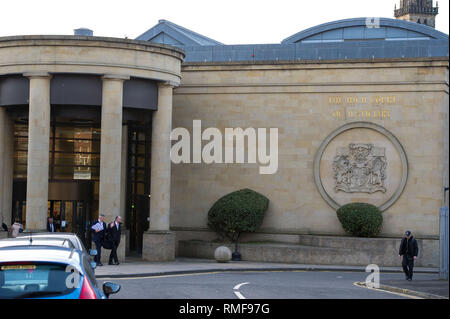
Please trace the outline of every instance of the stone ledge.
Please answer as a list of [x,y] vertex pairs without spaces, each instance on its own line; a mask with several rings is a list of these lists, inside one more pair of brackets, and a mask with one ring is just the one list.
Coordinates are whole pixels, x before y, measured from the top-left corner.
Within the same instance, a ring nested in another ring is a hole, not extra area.
[[[392,266],[401,266],[401,261],[398,256],[398,249],[388,245],[384,248],[369,239],[368,244],[364,248],[322,247],[305,245],[274,243],[240,243],[238,249],[241,255],[243,261],[269,262],[303,264],[334,265],[353,265],[366,266],[370,264],[375,264],[381,267]],[[184,257],[204,258],[213,259],[216,248],[223,245],[228,247],[234,252],[234,245],[231,243],[216,243],[201,241],[186,241],[180,240],[178,244],[177,256]],[[417,260],[416,266],[421,267],[438,267],[437,261],[427,255]],[[382,245],[387,243],[381,241]]]
[[121,45],[126,49],[133,48],[131,49],[151,50],[158,51],[175,56],[182,61],[185,55],[185,51],[177,47],[165,44],[153,43],[153,42],[130,39],[126,39],[110,37],[92,36],[55,35],[21,35],[17,36],[12,36],[0,37],[0,43],[17,42],[29,42],[32,46],[36,40],[42,42],[46,41],[50,43],[52,41],[56,45],[60,42],[67,42],[72,41],[72,43],[77,42],[93,46],[99,43],[107,44],[112,46],[116,45],[117,46]]

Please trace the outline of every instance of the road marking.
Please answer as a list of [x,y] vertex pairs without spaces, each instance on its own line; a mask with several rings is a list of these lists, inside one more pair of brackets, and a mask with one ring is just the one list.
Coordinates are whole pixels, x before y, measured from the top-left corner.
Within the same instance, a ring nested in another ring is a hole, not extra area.
[[234,294],[240,299],[247,299],[238,291],[234,291]]
[[[101,281],[110,280],[126,280],[141,279],[164,278],[169,277],[192,276],[200,275],[219,274],[244,273],[258,273],[281,272],[307,272],[307,270],[291,270],[242,270],[234,271],[236,270],[226,271],[220,270],[216,271],[206,272],[184,273],[179,274],[157,275],[159,274],[152,275],[148,275],[128,277],[126,274],[124,277],[96,277],[96,279]],[[100,275],[103,276],[108,276],[106,275]]]
[[375,288],[367,287],[364,282],[354,282],[354,285],[361,288],[365,288],[371,290],[388,293],[404,297],[412,299],[425,299],[420,297],[406,294],[392,291],[386,290],[379,288]]
[[143,276],[129,277],[103,277],[97,278],[99,277],[95,278],[100,281],[113,280],[127,280],[146,279],[150,279],[167,278],[174,277],[195,276],[204,275],[215,274],[219,274],[224,272],[203,272],[205,273],[199,272],[201,273],[188,273],[182,274],[162,275]]
[[236,290],[239,290],[241,286],[248,284],[250,283],[248,282],[244,282],[246,283],[242,283],[237,285],[232,289]]
[[248,282],[243,282],[245,283],[241,283],[237,285],[232,289],[235,290],[234,293],[239,299],[247,299],[238,291],[236,290],[238,290],[244,285],[246,285],[250,283]]
[[[115,280],[125,280],[146,279],[167,278],[171,277],[194,276],[202,275],[219,274],[244,273],[268,273],[275,272],[273,273],[294,272],[328,272],[332,273],[337,271],[320,270],[316,269],[312,270],[293,270],[288,269],[284,270],[242,270],[234,271],[236,270],[228,271],[221,270],[209,272],[187,273],[176,274],[160,275],[157,274],[153,275],[148,275],[136,276],[130,277],[124,274],[124,277],[107,277],[107,275],[100,275],[106,277],[96,277],[96,279],[100,281]],[[387,274],[396,274],[393,272],[384,272]]]

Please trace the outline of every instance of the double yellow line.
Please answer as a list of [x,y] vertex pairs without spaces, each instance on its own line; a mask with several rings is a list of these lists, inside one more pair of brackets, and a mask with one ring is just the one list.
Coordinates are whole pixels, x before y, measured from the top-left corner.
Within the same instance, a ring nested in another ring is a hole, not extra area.
[[377,288],[367,287],[365,283],[366,282],[354,282],[354,284],[352,285],[359,287],[381,292],[388,293],[404,297],[412,299],[425,299],[425,298],[409,294],[407,289],[400,289],[404,292],[400,292],[388,290],[381,288]]

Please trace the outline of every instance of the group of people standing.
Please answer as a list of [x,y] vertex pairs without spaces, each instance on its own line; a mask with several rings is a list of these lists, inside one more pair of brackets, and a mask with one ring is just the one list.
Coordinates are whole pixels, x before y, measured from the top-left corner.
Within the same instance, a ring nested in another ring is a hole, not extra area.
[[98,266],[104,266],[101,262],[101,252],[102,248],[111,249],[111,252],[109,258],[109,265],[119,265],[119,261],[117,255],[117,249],[120,243],[122,218],[119,216],[116,217],[113,222],[107,224],[104,220],[105,219],[103,214],[100,214],[98,220],[94,221],[91,226],[92,235],[92,239],[96,245],[97,253],[95,260]]
[[[19,218],[15,218],[14,222],[9,229],[5,223],[2,223],[2,226],[3,230],[9,232],[11,238],[17,238],[19,234],[23,232],[23,226]],[[53,219],[54,218],[50,217],[47,220],[47,231],[50,232],[56,232],[57,230],[57,225],[53,223]]]
[[[103,248],[111,250],[109,258],[109,265],[119,265],[119,262],[117,254],[117,249],[120,243],[122,218],[118,215],[114,220],[114,221],[108,224],[104,220],[105,218],[103,214],[100,214],[98,219],[91,224],[92,239],[96,245],[97,253],[95,260],[98,266],[104,266],[101,262],[101,252]],[[9,233],[10,237],[15,238],[23,231],[23,226],[17,217],[9,230],[6,224],[2,223],[2,228]],[[55,224],[53,218],[49,217],[47,220],[47,232],[55,232],[60,231],[59,225]]]

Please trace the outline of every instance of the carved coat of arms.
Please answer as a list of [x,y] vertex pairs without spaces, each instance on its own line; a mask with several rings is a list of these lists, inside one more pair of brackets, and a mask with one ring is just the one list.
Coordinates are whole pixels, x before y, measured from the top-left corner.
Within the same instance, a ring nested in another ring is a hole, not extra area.
[[381,147],[376,147],[372,144],[352,143],[345,147],[338,147],[333,162],[333,167],[335,183],[335,192],[342,191],[351,193],[356,192],[373,193],[378,191],[385,192],[384,181],[386,177],[386,169],[387,163],[385,155],[385,148]]

